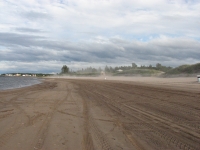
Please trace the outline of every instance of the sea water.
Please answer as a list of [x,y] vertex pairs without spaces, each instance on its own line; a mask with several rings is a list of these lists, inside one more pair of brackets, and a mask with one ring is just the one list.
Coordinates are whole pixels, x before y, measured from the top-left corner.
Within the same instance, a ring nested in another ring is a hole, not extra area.
[[34,77],[6,77],[0,76],[0,90],[4,90],[9,89],[19,88],[29,86],[36,84],[42,83],[41,82],[38,78]]

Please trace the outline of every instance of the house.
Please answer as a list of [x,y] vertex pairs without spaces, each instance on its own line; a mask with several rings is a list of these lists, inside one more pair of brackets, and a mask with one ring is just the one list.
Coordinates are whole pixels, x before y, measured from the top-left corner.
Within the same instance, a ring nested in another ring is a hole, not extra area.
[[116,70],[119,72],[123,72],[124,71],[120,69]]

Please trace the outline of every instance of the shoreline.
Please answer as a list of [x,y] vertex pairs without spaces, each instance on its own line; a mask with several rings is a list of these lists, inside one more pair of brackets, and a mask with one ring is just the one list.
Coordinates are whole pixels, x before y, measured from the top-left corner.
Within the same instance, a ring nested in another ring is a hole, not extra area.
[[[13,84],[14,87],[10,87],[12,86],[0,89],[0,91],[11,90],[19,89],[28,87],[33,86],[39,84],[41,84],[43,81],[44,80],[46,79],[42,79],[37,77],[32,77],[30,78],[36,79],[37,79],[37,83],[30,83],[29,85],[25,85],[21,84],[23,85],[20,84],[20,86],[16,86],[17,84],[17,82],[14,86]],[[10,78],[24,78],[24,77],[7,77]],[[25,79],[26,78],[27,78],[26,76]],[[31,77],[28,77],[29,78]]]
[[105,80],[105,76],[93,77],[79,77],[61,76],[54,76],[50,77],[36,78],[41,82],[35,84],[21,87],[15,88],[4,89],[0,89],[0,92],[7,91],[11,91],[29,88],[29,87],[33,87],[41,84],[46,81],[50,80],[52,81],[56,79],[63,80],[61,79],[68,80],[83,80],[94,81],[113,82],[120,82],[124,83],[126,82],[132,84],[139,84],[139,85],[143,84],[144,86],[153,87],[159,87],[169,89],[177,89],[186,91],[190,91],[199,92],[200,90],[200,84],[195,77],[179,77],[171,78],[153,77],[120,77],[106,76],[106,78]]

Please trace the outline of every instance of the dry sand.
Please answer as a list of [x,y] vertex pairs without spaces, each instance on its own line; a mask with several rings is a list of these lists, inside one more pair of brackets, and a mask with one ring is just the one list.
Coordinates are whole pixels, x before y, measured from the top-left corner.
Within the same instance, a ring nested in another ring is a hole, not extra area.
[[48,78],[41,84],[19,89],[0,91],[0,150],[30,150],[34,149],[51,150],[110,150],[110,149],[117,150],[158,150],[189,149],[200,150],[200,85],[195,78],[175,78],[125,77],[127,78],[117,77],[113,78],[109,77],[90,78],[60,78]]

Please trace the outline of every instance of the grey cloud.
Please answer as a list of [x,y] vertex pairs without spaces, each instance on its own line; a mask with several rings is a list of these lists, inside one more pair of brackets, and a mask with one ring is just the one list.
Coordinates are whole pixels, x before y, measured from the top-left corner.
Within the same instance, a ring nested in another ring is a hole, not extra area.
[[24,34],[10,33],[0,32],[0,43],[2,46],[9,47],[21,46],[24,47],[37,47],[50,49],[63,50],[69,49],[74,51],[79,47],[74,44],[73,46],[71,43],[72,42],[66,42],[68,41],[63,42],[57,41],[53,41],[46,38],[48,37],[42,36],[30,35]]
[[34,33],[38,33],[45,32],[38,29],[26,28],[15,28],[16,31],[23,32]]
[[74,62],[85,62],[89,64],[92,63],[125,64],[133,62],[148,62],[148,64],[154,64],[158,62],[162,62],[162,64],[169,64],[173,66],[184,60],[190,60],[199,61],[200,55],[200,42],[191,40],[179,39],[155,39],[154,41],[146,42],[133,41],[129,41],[122,39],[114,38],[106,40],[103,40],[103,43],[93,42],[78,43],[58,41],[52,41],[45,37],[39,36],[35,36],[11,33],[0,33],[0,44],[11,50],[8,51],[1,51],[0,60],[5,61],[19,61],[30,62],[47,61]]
[[[184,63],[191,63],[200,61],[199,22],[199,1],[197,4],[192,2],[192,6],[181,2],[176,2],[172,5],[163,1],[156,5],[152,2],[144,3],[130,1],[125,2],[121,0],[117,3],[111,1],[103,3],[95,2],[92,6],[90,2],[69,2],[69,5],[57,4],[51,1],[41,3],[40,1],[14,2],[3,1],[1,17],[0,48],[0,66],[7,67],[3,62],[6,61],[20,62],[24,62],[25,66],[27,61],[36,64],[42,61],[50,62],[47,66],[54,66],[54,61],[59,61],[60,65],[72,62],[79,64],[84,63],[84,65],[99,64],[118,65],[129,64],[133,62],[140,64],[154,64],[158,62],[169,65],[174,66]],[[161,35],[171,37],[178,37],[176,38],[162,38]],[[135,40],[140,38],[148,41],[144,42]],[[45,69],[40,63],[37,68]],[[183,39],[179,37],[184,37],[190,39]],[[14,29],[14,33],[10,32]]]
[[16,45],[26,46],[27,47],[35,44],[35,43],[37,39],[37,43],[40,40],[46,38],[42,36],[29,35],[23,34],[12,33],[8,33],[0,32],[0,44],[5,46]]
[[24,17],[31,20],[36,20],[40,19],[47,20],[52,19],[52,16],[46,13],[33,11],[28,11],[30,12],[26,12],[21,14],[22,16],[23,17]]
[[113,51],[108,51],[102,50],[104,51],[98,51],[94,52],[96,51],[90,53],[92,54],[92,55],[102,59],[109,58],[110,59],[114,59],[119,55],[115,53],[111,52]]

